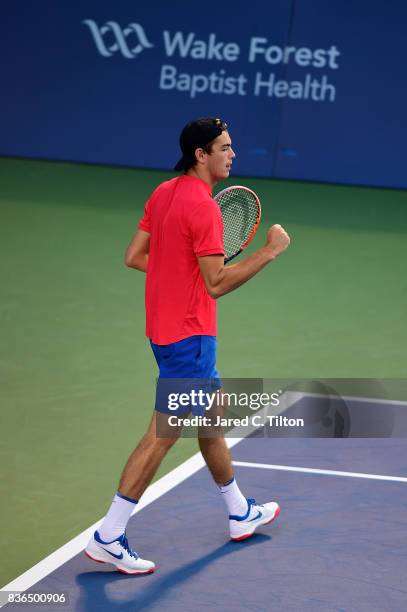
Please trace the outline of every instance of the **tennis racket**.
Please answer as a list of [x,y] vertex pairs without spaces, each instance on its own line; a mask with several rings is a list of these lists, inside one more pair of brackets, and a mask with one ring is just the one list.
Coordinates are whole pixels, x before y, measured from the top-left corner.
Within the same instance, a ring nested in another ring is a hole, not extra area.
[[261,207],[259,199],[255,193],[247,187],[241,186],[231,186],[218,193],[214,198],[220,207],[223,219],[224,229],[224,239],[225,263],[229,262],[243,251],[255,235],[261,219]]

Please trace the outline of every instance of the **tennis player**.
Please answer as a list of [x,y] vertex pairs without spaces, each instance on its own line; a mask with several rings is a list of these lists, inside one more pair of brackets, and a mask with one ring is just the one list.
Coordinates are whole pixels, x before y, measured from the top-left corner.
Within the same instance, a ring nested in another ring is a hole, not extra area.
[[[216,299],[244,284],[286,249],[291,241],[281,225],[273,225],[268,231],[265,245],[239,262],[224,266],[223,225],[219,207],[212,198],[212,190],[216,183],[228,177],[235,157],[227,125],[219,118],[202,118],[186,124],[180,136],[182,155],[175,168],[181,175],[159,185],[146,204],[143,217],[125,255],[125,265],[146,273],[146,331],[159,368],[159,382],[165,379],[201,379],[219,381],[219,374],[216,368]],[[156,406],[149,428],[137,447],[130,456],[122,474],[118,490],[100,527],[93,535],[85,551],[94,561],[113,563],[119,571],[129,574],[154,572],[155,564],[138,556],[129,545],[125,532],[128,521],[139,499],[152,480],[163,458],[178,436],[161,437],[156,434],[157,416],[166,411],[157,395]],[[275,501],[261,505],[242,494],[234,477],[230,454],[223,437],[199,437],[200,450],[225,502],[229,516],[230,537],[234,540],[242,540],[252,535],[257,528],[270,522],[278,516],[280,508]]]

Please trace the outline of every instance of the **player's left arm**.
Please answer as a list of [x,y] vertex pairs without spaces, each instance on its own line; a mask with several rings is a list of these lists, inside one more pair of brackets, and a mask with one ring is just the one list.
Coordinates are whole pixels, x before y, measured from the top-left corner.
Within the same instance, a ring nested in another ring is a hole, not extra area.
[[150,235],[148,232],[138,229],[135,234],[125,253],[125,265],[143,272],[147,272],[148,258],[149,251]]

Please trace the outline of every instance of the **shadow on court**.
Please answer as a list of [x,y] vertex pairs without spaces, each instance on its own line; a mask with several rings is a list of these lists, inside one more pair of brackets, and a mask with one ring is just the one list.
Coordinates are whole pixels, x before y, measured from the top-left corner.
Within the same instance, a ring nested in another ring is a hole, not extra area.
[[[245,554],[247,548],[267,543],[273,538],[269,535],[256,534],[247,542],[228,542],[196,560],[177,567],[177,569],[159,576],[160,568],[158,566],[157,572],[151,575],[126,576],[115,571],[107,572],[94,571],[81,573],[76,578],[76,582],[80,589],[76,610],[84,612],[95,610],[119,610],[124,612],[138,610],[145,610],[156,604],[165,605],[165,598],[174,591],[180,590],[185,583],[194,578],[208,566],[230,555],[239,553]],[[143,581],[142,592],[134,593],[134,585],[141,586],[139,581]],[[239,604],[234,599],[233,592],[229,603]],[[194,602],[189,602],[191,610]],[[109,589],[112,586],[117,588]],[[188,599],[187,594],[184,599]]]

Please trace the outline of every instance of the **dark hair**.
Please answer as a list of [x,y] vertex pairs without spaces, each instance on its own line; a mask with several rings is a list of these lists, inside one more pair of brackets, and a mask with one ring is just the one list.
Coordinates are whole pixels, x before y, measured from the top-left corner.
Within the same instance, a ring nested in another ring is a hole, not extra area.
[[188,123],[183,129],[180,136],[180,144],[182,156],[176,165],[174,169],[186,171],[196,165],[197,161],[195,154],[196,149],[201,148],[211,155],[213,142],[222,132],[227,130],[227,124],[219,118],[211,117],[205,117],[194,120]]

